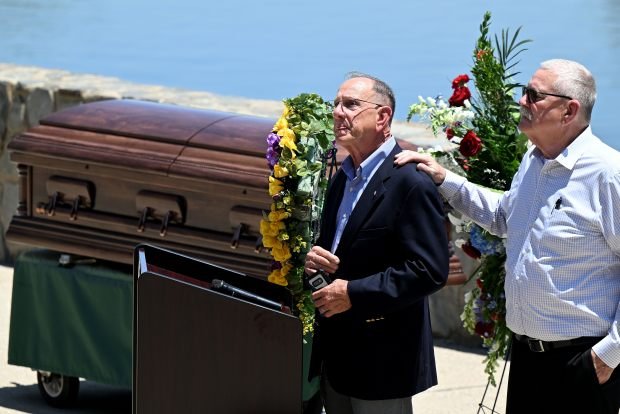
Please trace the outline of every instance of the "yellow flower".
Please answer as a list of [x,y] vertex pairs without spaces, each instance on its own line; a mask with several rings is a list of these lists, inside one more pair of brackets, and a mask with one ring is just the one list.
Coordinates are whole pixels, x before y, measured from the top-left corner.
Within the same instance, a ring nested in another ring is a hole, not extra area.
[[285,167],[278,165],[280,164],[275,164],[277,165],[274,165],[274,174],[276,178],[279,178],[287,176],[289,173],[288,169]]
[[271,207],[271,211],[268,215],[269,222],[270,221],[280,221],[290,217],[291,216],[290,212],[286,212],[288,211],[281,209],[277,210],[274,204],[272,204]]
[[276,237],[280,232],[286,228],[285,223],[281,221],[273,221],[261,220],[260,225],[260,232],[263,236],[263,237],[267,236]]
[[288,246],[285,243],[279,242],[277,244],[272,247],[272,254],[275,260],[279,262],[284,262],[291,258],[292,256]]
[[292,158],[295,158],[296,155],[294,151],[298,151],[295,142],[296,137],[294,132],[290,129],[286,128],[284,129],[278,130],[278,135],[282,137],[279,144],[281,147],[285,147],[290,149],[292,153]]
[[267,235],[263,235],[262,244],[263,242],[264,247],[268,248],[272,248],[277,244],[281,244],[281,243],[275,236]]
[[270,282],[278,284],[284,286],[288,286],[288,281],[286,277],[289,272],[293,267],[292,265],[287,262],[282,265],[281,269],[275,269],[269,274],[268,279]]
[[273,196],[277,194],[281,191],[283,190],[283,185],[282,181],[279,180],[272,176],[270,176],[269,179],[269,196]]
[[288,263],[283,264],[281,269],[280,270],[281,275],[282,277],[286,277],[287,276],[289,272],[293,267],[290,263],[286,262]]
[[268,279],[269,282],[283,286],[287,286],[288,282],[286,278],[281,275],[280,269],[275,269],[269,274]]
[[279,131],[283,129],[288,129],[288,122],[285,117],[284,115],[277,120],[274,126],[274,130],[277,131]]

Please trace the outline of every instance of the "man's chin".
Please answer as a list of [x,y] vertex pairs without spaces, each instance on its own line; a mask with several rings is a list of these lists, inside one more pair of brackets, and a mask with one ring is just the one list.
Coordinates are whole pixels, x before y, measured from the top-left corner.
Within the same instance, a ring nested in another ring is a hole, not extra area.
[[531,120],[524,116],[522,116],[518,125],[518,129],[522,132],[524,132],[530,129],[531,127]]
[[350,140],[351,136],[348,131],[349,130],[345,131],[340,130],[335,132],[335,139],[337,143],[345,142]]

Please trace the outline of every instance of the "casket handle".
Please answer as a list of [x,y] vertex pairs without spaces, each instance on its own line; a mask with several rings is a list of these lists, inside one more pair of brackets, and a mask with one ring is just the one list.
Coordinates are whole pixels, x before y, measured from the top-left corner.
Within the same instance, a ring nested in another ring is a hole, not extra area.
[[257,238],[254,251],[256,252],[254,253],[261,253],[262,249],[263,251],[263,246],[262,242],[263,240],[262,235],[259,235]]
[[57,207],[71,205],[71,209],[69,217],[71,221],[77,219],[78,210],[80,207],[88,209],[92,208],[94,204],[95,188],[94,184],[89,181],[75,179],[70,177],[58,176],[55,175],[48,178],[46,182],[46,187],[47,193],[50,198],[50,202],[47,206],[47,215],[52,216],[56,214]]
[[52,217],[55,213],[55,211],[59,196],[59,195],[58,191],[54,192],[50,199],[50,203],[47,207],[47,215]]
[[239,246],[242,235],[251,236],[256,235],[257,239],[254,247],[255,253],[260,253],[262,249],[262,238],[260,234],[260,222],[263,216],[263,210],[252,207],[242,206],[237,205],[232,207],[229,214],[230,225],[233,230],[233,236],[231,244],[231,248],[235,249]]
[[77,218],[77,214],[81,199],[78,197],[75,199],[74,199],[72,207],[70,214],[70,220],[75,221]]
[[231,243],[231,247],[232,249],[236,249],[238,248],[240,239],[242,234],[247,230],[247,225],[243,224],[245,223],[240,223],[235,229]]
[[160,229],[160,233],[159,233],[161,237],[165,237],[170,219],[174,216],[175,213],[173,211],[169,211],[163,216],[162,221],[162,225]]
[[145,207],[142,212],[140,216],[138,224],[137,231],[141,233],[144,232],[146,220],[149,214],[149,207]]
[[173,194],[162,193],[145,190],[141,190],[136,197],[136,210],[140,216],[138,224],[137,232],[145,232],[146,224],[151,218],[154,222],[161,220],[161,225],[159,233],[160,237],[165,237],[171,222],[172,223],[184,224],[187,208],[185,199],[181,196]]

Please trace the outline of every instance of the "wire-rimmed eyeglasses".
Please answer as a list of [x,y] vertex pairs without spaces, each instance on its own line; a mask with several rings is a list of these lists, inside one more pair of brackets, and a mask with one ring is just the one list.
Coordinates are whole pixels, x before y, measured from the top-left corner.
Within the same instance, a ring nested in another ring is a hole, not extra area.
[[352,111],[358,110],[360,106],[360,102],[368,103],[376,106],[375,110],[380,107],[386,106],[388,105],[381,104],[363,99],[343,96],[336,98],[333,102],[333,108],[336,109],[341,103],[343,108]]

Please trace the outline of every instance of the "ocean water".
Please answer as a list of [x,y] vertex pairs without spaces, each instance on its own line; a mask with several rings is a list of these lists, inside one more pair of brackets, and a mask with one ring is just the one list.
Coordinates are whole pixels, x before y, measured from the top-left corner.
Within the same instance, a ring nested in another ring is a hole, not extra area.
[[222,2],[200,0],[105,0],[0,0],[0,61],[116,77],[129,81],[213,92],[218,94],[278,100],[306,92],[316,92],[327,98],[333,97],[345,74],[352,70],[367,72],[386,80],[395,90],[397,101],[396,118],[404,120],[409,105],[417,101],[417,96],[450,96],[450,82],[457,74],[470,73],[472,54],[484,11],[492,12],[491,32],[500,36],[503,29],[513,33],[520,28],[520,38],[533,40],[519,57],[515,81],[526,83],[541,61],[557,57],[573,59],[585,64],[596,76],[599,92],[592,123],[593,131],[613,147],[620,149],[620,137],[615,128],[615,104],[620,91],[620,3],[616,0],[565,0],[561,3],[526,0],[515,2],[488,0],[387,1],[379,3],[366,0],[348,1],[315,0],[311,2],[272,0],[259,1],[229,0]]

